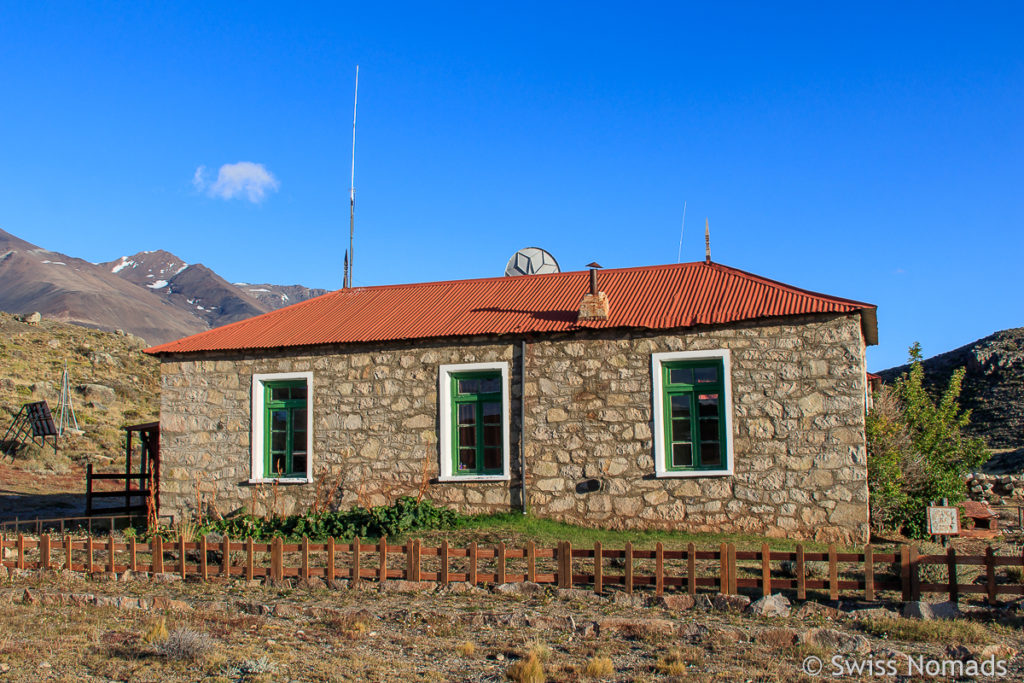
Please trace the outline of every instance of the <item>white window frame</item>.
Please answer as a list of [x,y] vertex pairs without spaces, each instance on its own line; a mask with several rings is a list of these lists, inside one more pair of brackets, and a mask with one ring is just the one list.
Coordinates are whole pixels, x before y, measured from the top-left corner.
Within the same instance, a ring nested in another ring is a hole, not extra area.
[[[278,483],[283,485],[313,483],[313,426],[314,398],[313,371],[301,372],[273,373],[256,373],[252,374],[251,397],[251,475],[248,484],[265,484]],[[265,383],[294,380],[305,379],[307,388],[307,443],[306,477],[266,477],[264,470],[264,424],[265,402]]]
[[[439,463],[440,467],[438,481],[449,482],[510,481],[510,415],[509,364],[505,362],[486,362],[484,363],[452,364],[439,366],[439,378],[438,382],[440,414],[439,423]],[[451,375],[457,373],[490,371],[499,370],[501,375],[502,393],[502,431],[503,435],[502,452],[502,473],[483,475],[457,475],[452,472],[452,447],[451,420],[452,416],[451,397]]]
[[[733,409],[731,383],[731,366],[730,351],[726,349],[653,353],[651,358],[652,366],[652,401],[654,413],[654,429],[653,433],[655,472],[657,478],[681,478],[729,476],[734,474],[733,432]],[[663,383],[663,364],[670,361],[721,360],[724,376],[724,394],[725,430],[726,440],[724,452],[728,468],[717,470],[698,470],[686,471],[668,470],[666,466],[665,437],[665,427]]]

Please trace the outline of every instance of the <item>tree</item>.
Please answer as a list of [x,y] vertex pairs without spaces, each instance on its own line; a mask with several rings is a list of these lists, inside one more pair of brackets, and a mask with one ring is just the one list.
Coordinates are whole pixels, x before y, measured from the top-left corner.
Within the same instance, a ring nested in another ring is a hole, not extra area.
[[946,388],[935,401],[925,386],[920,343],[916,343],[909,348],[910,369],[889,386],[884,386],[874,397],[874,406],[867,416],[868,462],[868,482],[871,498],[871,513],[873,520],[889,528],[900,530],[912,537],[926,536],[926,508],[930,502],[946,498],[953,504],[966,498],[965,474],[976,469],[990,457],[983,440],[966,436],[963,429],[969,424],[970,410],[961,410],[959,402],[965,368],[958,368],[952,375]]

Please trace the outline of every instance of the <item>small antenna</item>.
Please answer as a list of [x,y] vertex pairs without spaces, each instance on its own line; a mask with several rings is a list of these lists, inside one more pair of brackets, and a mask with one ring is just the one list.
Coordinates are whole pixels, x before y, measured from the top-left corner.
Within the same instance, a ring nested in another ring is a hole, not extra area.
[[706,250],[705,257],[705,263],[710,265],[711,261],[710,243],[709,228],[709,222],[706,217],[706,223],[705,246]]
[[351,181],[350,186],[350,242],[346,260],[346,279],[345,286],[351,288],[352,284],[352,275],[354,263],[354,181],[355,161],[356,119],[358,92],[358,80],[359,66],[356,64],[355,88],[353,112],[352,146]]
[[344,285],[342,286],[347,286],[349,275],[349,266],[348,251],[346,250],[344,258],[344,270],[343,281]]
[[677,256],[677,263],[681,263],[681,252],[683,237],[683,233],[685,226],[686,206],[686,202],[684,199],[684,207],[682,219],[682,224],[680,233],[679,248]]

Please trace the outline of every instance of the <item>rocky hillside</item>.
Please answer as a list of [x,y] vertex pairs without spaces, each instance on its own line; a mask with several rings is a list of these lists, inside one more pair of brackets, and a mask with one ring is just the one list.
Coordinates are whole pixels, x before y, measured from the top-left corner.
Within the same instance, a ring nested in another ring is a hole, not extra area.
[[[971,432],[986,439],[990,449],[1011,449],[1024,448],[1024,327],[1004,330],[954,350],[929,358],[923,362],[926,383],[937,388],[944,387],[955,368],[963,366],[967,367],[962,394],[962,405],[972,410]],[[879,372],[886,382],[891,382],[909,367],[904,365]]]
[[23,403],[47,399],[57,421],[63,363],[67,361],[72,387],[72,400],[82,433],[64,438],[60,443],[61,455],[54,459],[49,451],[28,450],[40,464],[57,468],[67,466],[69,456],[72,460],[119,458],[123,447],[123,426],[157,420],[159,411],[159,362],[141,352],[145,342],[133,335],[110,333],[45,319],[35,325],[22,322],[10,314],[0,313],[0,438],[8,428]]

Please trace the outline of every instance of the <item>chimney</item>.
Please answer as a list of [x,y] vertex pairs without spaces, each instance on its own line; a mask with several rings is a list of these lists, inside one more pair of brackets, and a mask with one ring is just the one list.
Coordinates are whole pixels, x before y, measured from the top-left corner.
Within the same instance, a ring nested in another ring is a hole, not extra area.
[[578,321],[598,321],[607,320],[609,315],[609,306],[606,294],[598,290],[598,270],[602,267],[595,262],[586,265],[590,270],[590,288],[588,293],[583,296],[580,306]]

